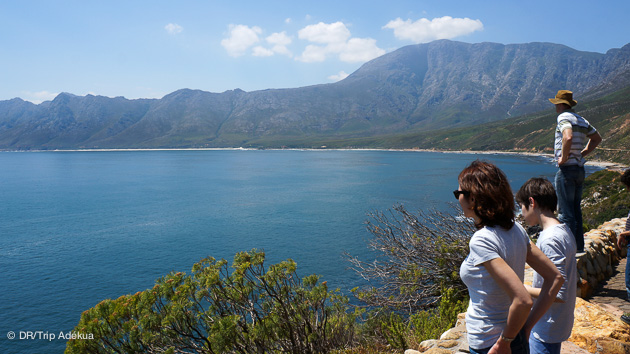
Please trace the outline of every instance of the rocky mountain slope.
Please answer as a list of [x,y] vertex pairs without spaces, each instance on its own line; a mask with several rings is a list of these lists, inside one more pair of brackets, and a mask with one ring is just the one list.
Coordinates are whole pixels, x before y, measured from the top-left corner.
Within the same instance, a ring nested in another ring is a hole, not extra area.
[[630,44],[603,54],[578,51],[558,44],[538,43],[506,45],[491,43],[470,44],[445,40],[430,43],[404,47],[368,62],[347,78],[337,83],[296,88],[246,92],[238,90],[215,93],[185,89],[174,92],[160,99],[128,100],[122,97],[110,98],[90,95],[83,97],[62,93],[53,100],[37,105],[18,99],[0,101],[0,149],[127,148],[194,147],[278,147],[282,146],[309,147],[323,140],[345,141],[454,127],[470,126],[504,119],[549,108],[547,98],[553,97],[558,89],[571,88],[578,98],[595,99],[630,85]]

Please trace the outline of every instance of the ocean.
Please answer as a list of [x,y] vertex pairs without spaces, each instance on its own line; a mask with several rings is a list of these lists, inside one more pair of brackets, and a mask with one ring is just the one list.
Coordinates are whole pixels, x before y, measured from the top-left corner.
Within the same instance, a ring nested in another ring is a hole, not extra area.
[[[166,151],[140,151],[0,152],[0,353],[62,353],[66,343],[58,334],[69,332],[77,325],[82,312],[103,300],[151,288],[156,279],[173,271],[189,272],[194,263],[207,256],[231,260],[235,253],[255,248],[266,251],[268,265],[290,258],[297,262],[299,275],[319,274],[331,289],[338,288],[345,292],[362,283],[342,255],[345,251],[366,260],[374,255],[366,248],[370,235],[364,226],[370,212],[387,210],[400,203],[411,211],[430,208],[449,210],[448,203],[455,202],[451,191],[457,188],[457,174],[467,165],[477,158],[492,161],[506,172],[515,191],[531,176],[551,177],[557,172],[553,162],[545,157],[492,154],[481,155],[411,151],[318,150],[170,150]],[[589,174],[599,168],[588,167]]]

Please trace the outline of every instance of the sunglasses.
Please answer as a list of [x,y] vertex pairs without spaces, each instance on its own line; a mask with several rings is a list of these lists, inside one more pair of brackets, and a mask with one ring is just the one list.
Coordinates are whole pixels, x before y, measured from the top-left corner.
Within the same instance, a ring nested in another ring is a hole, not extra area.
[[455,199],[459,200],[460,195],[464,194],[463,195],[467,196],[471,193],[469,191],[459,190],[454,190],[453,193],[455,197]]

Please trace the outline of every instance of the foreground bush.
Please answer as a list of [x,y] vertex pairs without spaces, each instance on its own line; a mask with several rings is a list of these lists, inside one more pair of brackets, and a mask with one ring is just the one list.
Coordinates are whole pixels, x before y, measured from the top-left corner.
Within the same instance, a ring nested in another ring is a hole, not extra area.
[[373,313],[374,317],[369,317],[365,323],[359,327],[359,336],[363,344],[362,349],[389,348],[389,350],[367,350],[367,352],[382,353],[394,351],[400,353],[402,349],[417,348],[422,341],[439,338],[442,334],[456,324],[458,314],[465,312],[468,304],[468,299],[455,299],[453,290],[445,289],[437,306],[424,311],[420,311],[408,316],[392,311],[386,311],[382,309]]
[[301,280],[295,275],[296,263],[290,260],[271,266],[266,270],[264,266],[265,253],[254,250],[237,254],[234,259],[231,273],[225,260],[204,259],[193,266],[191,275],[176,272],[158,280],[153,288],[113,300],[106,300],[83,313],[75,332],[92,333],[95,340],[69,340],[65,353],[321,353],[346,347],[352,340],[357,316],[348,312],[347,299],[335,292],[329,292],[325,282],[319,283],[319,276],[312,275]]
[[368,230],[374,235],[367,246],[377,253],[377,260],[366,262],[350,255],[346,255],[355,271],[371,284],[367,287],[354,289],[355,295],[362,301],[372,307],[389,309],[409,315],[438,306],[444,289],[451,289],[451,296],[454,301],[463,299],[467,294],[467,289],[459,277],[459,267],[468,254],[468,241],[476,230],[472,222],[462,217],[455,212],[449,214],[435,210],[424,212],[420,211],[418,215],[411,214],[401,205],[397,205],[388,213],[373,213],[368,223]]

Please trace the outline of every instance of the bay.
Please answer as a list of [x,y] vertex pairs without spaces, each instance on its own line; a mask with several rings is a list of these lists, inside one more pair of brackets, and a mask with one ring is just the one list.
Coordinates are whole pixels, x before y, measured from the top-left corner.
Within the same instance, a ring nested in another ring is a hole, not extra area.
[[[268,265],[290,258],[298,262],[298,275],[318,274],[332,287],[346,292],[362,282],[350,269],[341,254],[348,252],[363,259],[372,257],[366,246],[370,236],[365,227],[368,212],[386,210],[401,202],[411,211],[430,208],[445,209],[448,202],[455,202],[451,192],[457,188],[457,174],[469,163],[479,158],[494,162],[506,172],[515,191],[531,176],[553,177],[557,169],[548,158],[534,156],[454,154],[412,151],[258,150],[185,150],[181,151],[0,152],[0,353],[64,352],[65,340],[50,340],[50,334],[72,331],[82,312],[104,300],[150,288],[156,279],[173,271],[189,272],[194,263],[207,256],[231,260],[235,253],[256,248],[266,251]],[[41,333],[34,339],[20,339],[26,332]],[[16,339],[7,339],[10,331],[16,333]],[[588,173],[598,168],[589,166]]]

